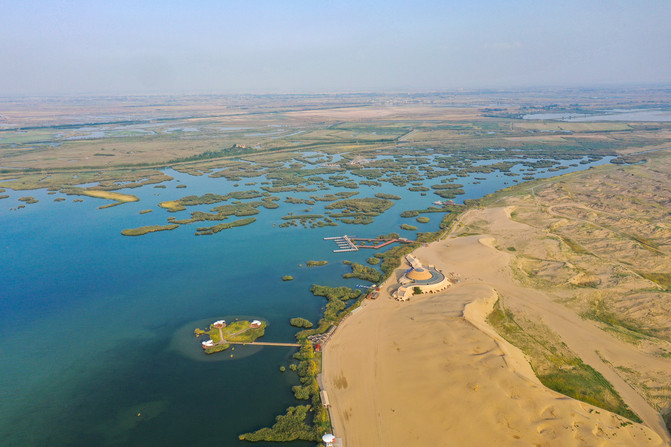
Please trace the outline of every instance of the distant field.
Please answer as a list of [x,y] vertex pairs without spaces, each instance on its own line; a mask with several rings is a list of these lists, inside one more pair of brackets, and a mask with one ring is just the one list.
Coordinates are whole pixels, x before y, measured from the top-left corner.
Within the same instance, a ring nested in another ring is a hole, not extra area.
[[542,131],[550,131],[591,132],[599,132],[622,131],[632,130],[632,128],[628,123],[622,122],[607,122],[581,123],[550,121],[542,120],[544,121],[516,121],[511,125],[516,129],[520,129]]
[[[110,179],[113,172],[128,181],[143,181],[143,170],[171,166],[184,172],[202,173],[214,168],[235,166],[240,158],[258,163],[273,163],[300,159],[302,151],[331,155],[348,153],[364,157],[368,154],[397,154],[429,149],[447,153],[503,148],[562,153],[616,154],[663,147],[671,141],[671,123],[569,123],[550,121],[526,121],[516,118],[526,113],[576,109],[575,105],[561,107],[564,96],[550,92],[531,92],[520,94],[468,92],[459,94],[411,95],[344,95],[231,97],[129,98],[119,101],[112,98],[93,98],[67,101],[11,100],[0,101],[3,113],[0,123],[0,180],[20,177],[14,184],[53,187],[74,184],[72,175],[92,181]],[[619,99],[592,99],[585,93],[573,92],[572,102],[584,101],[577,110],[628,108],[645,103],[649,98],[641,93],[620,94]],[[500,101],[516,105],[494,108],[478,104]],[[41,170],[41,178],[28,171]],[[664,93],[656,92],[658,101]],[[325,163],[327,157],[314,162]]]

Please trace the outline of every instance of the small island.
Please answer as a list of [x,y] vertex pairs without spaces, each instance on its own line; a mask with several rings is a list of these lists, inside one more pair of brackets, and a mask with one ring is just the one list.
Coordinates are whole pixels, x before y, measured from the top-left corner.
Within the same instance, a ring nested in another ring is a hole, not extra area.
[[306,319],[299,317],[295,317],[297,318],[291,318],[290,321],[291,326],[302,328],[309,329],[313,327],[313,323]]
[[121,234],[125,236],[139,236],[154,232],[163,231],[174,230],[180,226],[176,224],[170,224],[168,225],[162,225],[164,226],[154,225],[146,226],[130,229],[126,229],[122,230]]
[[251,343],[264,335],[267,323],[259,320],[254,320],[250,321],[244,320],[240,320],[227,324],[225,320],[218,320],[211,324],[207,330],[203,330],[197,327],[194,331],[195,337],[205,336],[209,336],[209,339],[202,342],[203,351],[207,354],[212,354],[216,352],[224,351],[228,349],[231,343]]
[[40,201],[31,196],[27,196],[25,197],[20,197],[18,200],[25,203],[30,204],[38,203]]
[[310,260],[306,262],[306,266],[309,267],[322,266],[328,264],[328,261],[324,260],[320,260],[318,261],[314,260]]

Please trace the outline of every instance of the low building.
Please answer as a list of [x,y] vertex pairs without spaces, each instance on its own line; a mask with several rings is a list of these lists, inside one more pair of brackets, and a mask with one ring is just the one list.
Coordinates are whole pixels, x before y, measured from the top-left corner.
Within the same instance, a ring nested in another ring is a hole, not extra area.
[[256,328],[261,327],[262,324],[261,321],[257,320],[253,320],[250,325],[251,328]]
[[407,255],[406,260],[410,267],[399,280],[400,286],[393,294],[394,298],[400,301],[405,301],[413,295],[419,294],[440,292],[451,285],[451,283],[444,274],[432,265],[426,266],[422,265],[417,258],[411,255]]
[[216,328],[222,328],[226,327],[226,323],[225,320],[217,320],[219,321],[215,321],[212,325]]
[[215,346],[215,342],[212,340],[205,340],[207,341],[203,341],[202,344],[203,349],[205,349],[210,348]]
[[327,408],[331,406],[330,403],[327,393],[325,390],[321,390],[323,391],[320,391],[320,395],[321,401],[323,406]]

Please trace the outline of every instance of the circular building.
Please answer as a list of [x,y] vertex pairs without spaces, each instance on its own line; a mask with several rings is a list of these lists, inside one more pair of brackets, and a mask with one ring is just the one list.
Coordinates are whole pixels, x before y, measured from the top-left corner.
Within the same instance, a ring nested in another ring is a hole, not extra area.
[[444,274],[433,266],[423,266],[413,255],[407,255],[406,260],[411,267],[406,271],[399,281],[401,285],[393,295],[396,300],[404,301],[415,294],[434,293],[445,289],[451,284]]
[[408,278],[414,281],[421,281],[432,280],[433,276],[432,272],[422,267],[417,268],[413,268],[409,270],[406,274],[407,278]]

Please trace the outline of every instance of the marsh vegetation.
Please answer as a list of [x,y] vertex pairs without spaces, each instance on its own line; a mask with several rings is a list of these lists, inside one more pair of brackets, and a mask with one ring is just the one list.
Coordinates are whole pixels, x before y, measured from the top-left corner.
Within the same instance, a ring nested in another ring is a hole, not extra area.
[[179,225],[173,224],[167,225],[153,225],[140,227],[132,229],[126,229],[121,232],[122,235],[127,236],[139,236],[155,232],[173,230],[179,227]]
[[632,412],[612,386],[601,374],[585,363],[562,343],[558,335],[554,333],[540,322],[533,322],[528,319],[514,315],[510,310],[505,308],[499,299],[487,320],[506,340],[518,347],[527,355],[536,375],[543,384],[549,388],[573,398],[583,401],[618,414],[636,422],[641,422],[640,418]]

